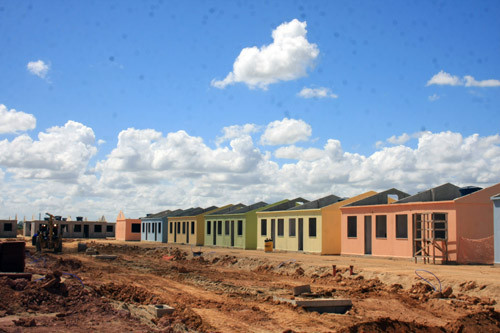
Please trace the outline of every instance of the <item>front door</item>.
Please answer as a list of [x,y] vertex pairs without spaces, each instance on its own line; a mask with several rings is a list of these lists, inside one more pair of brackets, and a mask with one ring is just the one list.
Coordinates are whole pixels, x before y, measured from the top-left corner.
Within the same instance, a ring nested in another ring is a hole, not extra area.
[[177,241],[177,236],[178,222],[171,222],[173,223],[174,231],[174,243],[178,242]]
[[231,245],[233,248],[234,244],[234,221],[231,221],[230,229],[231,237]]
[[216,237],[217,225],[217,221],[213,221],[213,245],[216,245]]
[[275,219],[271,219],[271,238],[273,242],[273,249],[274,249],[276,245],[275,236]]
[[372,254],[372,221],[371,216],[365,216],[364,219],[364,234],[365,242],[364,240],[365,246],[365,254]]
[[89,238],[89,225],[84,225],[84,238]]
[[298,249],[299,251],[303,251],[303,218],[299,218],[298,221]]

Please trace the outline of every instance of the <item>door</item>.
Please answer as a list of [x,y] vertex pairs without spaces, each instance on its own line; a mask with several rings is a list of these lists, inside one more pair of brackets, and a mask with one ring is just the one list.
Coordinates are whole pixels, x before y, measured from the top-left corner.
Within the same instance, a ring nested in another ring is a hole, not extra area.
[[298,249],[299,251],[303,251],[303,218],[299,218],[298,221]]
[[153,225],[154,237],[155,241],[157,241],[157,230],[158,232],[157,227],[157,225],[154,221]]
[[186,238],[186,243],[189,244],[189,237],[191,229],[190,226],[190,222],[186,222],[187,226],[187,228],[186,233],[187,231]]
[[271,219],[271,238],[273,242],[273,249],[274,249],[276,245],[275,238],[275,219]]
[[213,221],[213,245],[216,245],[216,237],[217,221]]
[[372,254],[372,220],[371,216],[365,216],[364,219],[364,229],[365,249],[364,253],[367,254]]
[[174,231],[174,243],[178,242],[177,241],[177,236],[178,222],[171,222],[173,223]]
[[89,238],[89,225],[84,225],[84,238]]
[[231,245],[233,248],[234,244],[234,221],[231,221],[230,229],[231,241]]

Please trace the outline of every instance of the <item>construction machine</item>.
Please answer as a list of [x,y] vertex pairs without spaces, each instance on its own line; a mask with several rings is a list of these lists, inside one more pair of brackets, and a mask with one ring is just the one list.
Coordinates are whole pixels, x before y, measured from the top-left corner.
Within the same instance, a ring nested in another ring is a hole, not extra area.
[[62,252],[62,241],[61,228],[60,221],[56,220],[54,216],[49,213],[45,213],[50,217],[44,223],[40,225],[40,228],[36,236],[35,243],[37,252],[41,252],[43,248],[44,249],[50,249],[55,252],[53,253]]

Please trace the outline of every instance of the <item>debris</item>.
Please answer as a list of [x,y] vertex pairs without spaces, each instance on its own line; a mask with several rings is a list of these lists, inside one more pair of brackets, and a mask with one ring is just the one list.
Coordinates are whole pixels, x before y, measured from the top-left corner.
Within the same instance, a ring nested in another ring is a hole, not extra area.
[[311,291],[310,285],[300,285],[302,286],[297,286],[293,288],[293,294],[294,296],[298,296],[304,293],[310,293]]
[[174,308],[167,305],[151,305],[152,310],[154,315],[158,318],[159,318],[165,315],[166,314],[170,314],[174,312]]
[[115,260],[117,257],[117,255],[107,255],[101,254],[103,255],[94,255],[92,256],[96,259],[107,260]]

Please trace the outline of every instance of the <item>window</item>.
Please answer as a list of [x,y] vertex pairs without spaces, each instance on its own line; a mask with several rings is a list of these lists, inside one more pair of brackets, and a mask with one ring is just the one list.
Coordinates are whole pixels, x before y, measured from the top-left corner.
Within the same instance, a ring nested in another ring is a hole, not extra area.
[[194,234],[195,232],[195,222],[193,221],[191,221],[191,234]]
[[171,222],[169,223],[170,233],[173,233],[173,222]]
[[284,236],[284,219],[278,219],[278,236]]
[[289,221],[289,236],[291,237],[295,237],[296,235],[296,219],[294,218],[290,218]]
[[432,214],[432,218],[434,221],[434,238],[437,239],[446,239],[447,237],[447,229],[446,231],[447,225],[446,227],[447,215],[444,213],[434,213]]
[[407,239],[408,237],[408,219],[407,215],[396,215],[396,238],[400,238]]
[[237,229],[237,234],[238,236],[242,236],[243,232],[243,222],[242,220],[238,220]]
[[147,223],[147,232],[150,233],[151,231],[151,224],[149,223]]
[[222,221],[218,221],[217,226],[218,231],[217,233],[218,235],[222,235]]
[[186,232],[186,223],[184,222],[182,222],[182,234],[185,234]]
[[211,221],[207,221],[207,234],[210,235],[211,233]]
[[155,231],[156,223],[152,223],[152,232],[155,233]]
[[13,227],[12,229],[12,223],[4,223],[4,231],[12,231]]
[[102,225],[94,225],[94,232],[99,233],[103,232],[102,231]]
[[356,238],[357,236],[357,216],[348,216],[347,219],[347,237],[350,238]]
[[82,229],[81,225],[74,225],[73,232],[79,232],[83,231],[80,229]]
[[309,218],[309,237],[316,237],[316,218]]
[[142,226],[142,231],[144,234],[145,230],[145,223],[143,223]]
[[113,232],[113,226],[111,225],[107,225],[106,228],[106,232],[109,233]]
[[261,222],[261,236],[267,236],[267,221],[266,219],[262,219]]
[[161,222],[159,222],[158,225],[158,233],[161,233]]
[[229,235],[229,221],[225,221],[225,235]]
[[379,238],[387,238],[387,216],[385,215],[377,215],[376,218],[376,237]]
[[176,222],[177,228],[177,233],[180,233],[181,229],[180,230],[181,226],[181,223],[180,222]]

